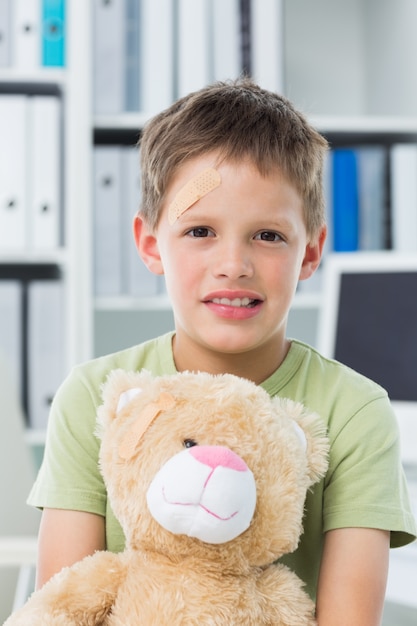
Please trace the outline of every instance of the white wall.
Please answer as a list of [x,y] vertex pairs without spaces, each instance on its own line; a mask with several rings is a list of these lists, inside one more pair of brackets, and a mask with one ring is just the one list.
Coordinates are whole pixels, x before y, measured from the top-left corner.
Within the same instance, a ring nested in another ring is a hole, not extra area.
[[308,114],[335,115],[363,115],[367,114],[416,116],[417,112],[417,78],[415,70],[415,60],[417,56],[417,39],[415,32],[417,21],[417,2],[412,0],[284,0],[285,22],[285,81],[286,95]]

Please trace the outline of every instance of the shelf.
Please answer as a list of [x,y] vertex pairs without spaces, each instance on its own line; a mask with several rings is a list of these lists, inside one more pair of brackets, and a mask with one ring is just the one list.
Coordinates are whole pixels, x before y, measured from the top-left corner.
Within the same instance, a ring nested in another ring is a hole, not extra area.
[[137,297],[122,296],[116,297],[101,297],[95,299],[94,306],[96,311],[139,311],[144,310],[148,311],[153,310],[171,310],[171,305],[168,296],[162,293],[160,296],[146,297],[141,298]]
[[37,557],[37,551],[38,541],[37,537],[23,536],[7,536],[0,539],[0,566],[4,567],[7,566],[16,566],[20,567],[24,565],[35,565]]
[[12,68],[0,68],[0,92],[5,93],[17,93],[32,94],[55,95],[65,88],[67,80],[67,74],[65,69],[48,68],[31,71]]
[[311,116],[309,119],[310,123],[322,132],[351,133],[363,133],[367,134],[372,133],[378,134],[417,133],[417,117],[397,116],[332,116]]
[[46,439],[46,430],[37,430],[29,428],[25,430],[24,437],[26,444],[32,447],[39,446],[44,446]]
[[297,292],[294,298],[291,308],[294,309],[316,309],[320,308],[321,304],[321,296],[320,291],[304,291]]
[[94,127],[97,130],[115,130],[119,129],[126,130],[134,130],[142,128],[145,123],[151,118],[151,115],[138,112],[136,113],[123,112],[118,115],[100,116],[95,117],[93,121]]
[[68,252],[63,248],[57,248],[59,249],[40,251],[41,250],[15,251],[4,251],[0,252],[0,264],[6,265],[15,264],[46,264],[66,265],[68,258]]

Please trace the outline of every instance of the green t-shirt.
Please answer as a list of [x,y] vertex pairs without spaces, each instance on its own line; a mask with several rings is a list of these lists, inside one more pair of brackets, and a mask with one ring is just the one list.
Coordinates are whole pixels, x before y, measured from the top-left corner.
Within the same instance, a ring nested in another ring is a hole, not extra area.
[[[287,357],[277,371],[261,385],[272,395],[278,395],[302,402],[310,409],[318,413],[327,425],[331,446],[329,469],[325,478],[307,495],[303,534],[297,551],[283,559],[304,581],[311,596],[315,597],[324,531],[343,527],[368,527],[391,531],[391,546],[396,547],[411,542],[416,534],[416,526],[408,498],[406,483],[400,461],[398,428],[386,392],[378,385],[337,362],[326,359],[309,346],[293,340]],[[99,441],[94,434],[97,407],[101,404],[101,387],[111,369],[140,370],[144,368],[156,375],[176,373],[172,350],[172,332],[147,343],[85,363],[74,368],[57,393],[50,414],[44,460],[28,500],[33,506],[78,510],[95,513],[106,517],[107,549],[120,552],[124,547],[123,533],[110,508],[98,466]]]

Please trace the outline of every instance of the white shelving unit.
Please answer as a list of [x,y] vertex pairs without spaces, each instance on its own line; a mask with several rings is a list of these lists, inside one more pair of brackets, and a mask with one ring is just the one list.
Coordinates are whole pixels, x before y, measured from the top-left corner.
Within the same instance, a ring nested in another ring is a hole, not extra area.
[[[91,71],[90,62],[91,26],[89,4],[81,0],[69,0],[66,7],[66,63],[64,68],[38,68],[31,71],[14,66],[0,68],[0,85],[3,91],[24,93],[25,86],[29,87],[27,93],[36,93],[56,89],[60,96],[62,104],[62,159],[63,209],[62,213],[64,237],[62,245],[55,249],[40,251],[31,250],[19,252],[0,250],[0,264],[4,266],[12,264],[27,266],[42,264],[58,266],[65,289],[65,332],[63,336],[65,360],[64,369],[68,370],[74,364],[90,357],[92,353],[92,296],[90,264],[90,250],[92,235],[90,225],[91,201]],[[41,442],[44,435],[36,432],[27,434],[30,441]]]

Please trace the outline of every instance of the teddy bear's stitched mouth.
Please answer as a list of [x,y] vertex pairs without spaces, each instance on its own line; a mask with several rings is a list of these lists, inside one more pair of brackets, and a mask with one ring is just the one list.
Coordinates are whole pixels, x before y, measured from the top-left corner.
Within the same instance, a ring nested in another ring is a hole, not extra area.
[[164,488],[162,488],[162,494],[165,502],[171,506],[198,507],[205,511],[208,514],[221,521],[228,521],[233,518],[238,514],[238,511],[233,512],[232,514],[226,517],[222,517],[209,509],[200,503],[186,502],[174,501],[170,501],[166,496]]

